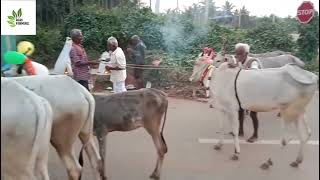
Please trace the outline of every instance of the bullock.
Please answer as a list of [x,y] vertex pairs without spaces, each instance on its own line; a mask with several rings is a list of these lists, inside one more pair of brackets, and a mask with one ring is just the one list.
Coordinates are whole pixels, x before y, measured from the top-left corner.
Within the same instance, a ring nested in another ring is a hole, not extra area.
[[[197,66],[197,68],[196,70],[194,69],[190,78],[189,79],[192,83],[196,83],[200,82],[203,87],[204,85],[206,96],[208,99],[210,96],[210,92],[209,85],[211,78],[213,65],[210,63],[199,63],[202,62],[206,62],[201,59],[203,58],[200,58],[196,60],[196,62],[195,66]],[[192,96],[195,97],[196,95],[196,90],[194,87]]]
[[47,167],[52,120],[52,111],[48,101],[13,81],[5,78],[1,78],[1,160],[1,179],[12,180],[16,180],[20,179],[27,180],[33,180],[40,176],[44,180],[49,180],[49,177]]
[[[287,53],[287,54],[277,56],[273,57],[272,55],[275,55],[283,53],[285,53],[281,51],[276,51],[267,53],[260,54],[256,54],[255,57],[249,57],[246,63],[244,64],[249,64],[253,61],[257,62],[260,69],[267,68],[274,68],[281,67],[289,63],[294,63],[298,65],[299,67],[303,68],[305,63],[298,58],[294,56]],[[258,136],[258,121],[257,114],[258,113],[250,111],[250,116],[253,122],[254,126],[254,130],[253,134],[248,140],[248,142],[253,142],[257,140]],[[236,58],[232,55],[227,55],[223,56],[219,55],[214,60],[214,65],[218,67],[222,62],[226,61],[232,64],[236,65],[238,64]],[[244,118],[243,111],[241,111],[239,115],[240,127],[239,132],[239,136],[244,136],[243,123]],[[280,113],[277,115],[280,116]]]
[[[306,120],[305,115],[306,107],[314,95],[317,88],[317,83],[318,77],[312,73],[302,69],[295,64],[288,64],[282,67],[278,68],[251,70],[245,70],[238,67],[230,68],[228,63],[223,63],[218,69],[213,72],[213,80],[211,81],[210,88],[213,89],[214,106],[217,110],[217,117],[221,123],[220,130],[221,136],[219,142],[215,145],[215,149],[220,150],[223,144],[223,118],[226,117],[231,121],[234,137],[235,153],[232,157],[233,160],[237,160],[240,153],[240,148],[238,136],[239,127],[238,112],[241,108],[256,112],[267,112],[276,109],[280,109],[281,119],[284,125],[284,133],[281,143],[284,147],[289,141],[287,138],[287,131],[289,124],[294,123],[295,127],[299,130],[299,134],[300,145],[298,155],[295,161],[291,163],[291,167],[297,167],[303,160],[303,150],[306,143],[311,135],[311,131]],[[261,168],[265,169],[270,166],[270,162],[262,164]]]
[[[199,65],[199,71],[194,71],[193,69],[193,72],[190,78],[192,83],[199,82],[200,82],[203,87],[205,88],[206,98],[209,98],[210,94],[209,85],[210,79],[211,81],[212,69],[213,65],[212,64],[213,60],[216,56],[214,49],[210,48],[204,48],[202,53],[199,54],[197,59],[196,62],[206,62],[203,64],[196,64]],[[192,97],[195,97],[196,95],[196,90],[194,87],[193,90]]]
[[[249,59],[257,61],[260,69],[267,68],[274,68],[281,67],[289,63],[294,63],[298,65],[299,67],[303,68],[305,65],[305,63],[298,58],[290,54],[283,54],[285,55],[271,56],[266,57],[266,55],[259,57],[257,54],[256,57],[251,57],[249,54]],[[213,64],[215,67],[219,67],[221,63],[226,62],[237,64],[236,60],[234,56],[229,54],[224,55],[226,56],[219,55],[213,60]]]
[[277,51],[268,52],[264,53],[258,54],[249,53],[248,56],[251,57],[263,58],[264,57],[273,57],[282,55],[286,55],[291,54],[290,52],[286,52],[277,50]]
[[[106,168],[106,142],[108,133],[114,131],[130,131],[142,127],[150,134],[156,147],[158,156],[156,166],[153,172],[150,176],[150,178],[159,179],[165,153],[167,153],[167,146],[163,134],[168,104],[168,101],[165,93],[159,90],[150,88],[146,89],[142,89],[108,95],[104,94],[94,94],[96,105],[94,121],[94,132],[96,133],[98,140],[103,163],[103,168],[100,173],[104,175],[103,179],[107,179]],[[164,119],[160,130],[162,116]]]
[[[224,55],[220,54],[222,53],[215,54],[215,52],[212,56],[213,60],[213,64],[207,60],[205,64],[200,64],[197,69],[198,70],[193,70],[190,80],[192,82],[200,82],[205,89],[206,93],[206,97],[209,98],[210,96],[210,90],[209,83],[211,79],[212,73],[212,69],[213,65],[217,67],[219,67],[220,64],[225,61],[235,61],[234,57],[233,56],[228,54]],[[259,61],[262,67],[263,65],[263,68],[280,67],[288,63],[291,63],[296,62],[303,67],[304,63],[300,60],[295,57],[290,55],[290,53],[281,51],[271,51],[273,52],[269,52],[260,54],[249,54],[249,57],[254,57],[254,59],[258,59],[259,57],[258,63]],[[204,63],[202,56],[205,54],[203,52],[198,55],[198,59],[196,60],[196,64],[197,63],[201,62],[201,59]],[[270,57],[279,56],[282,55],[286,55],[275,59],[270,59]],[[197,90],[193,89],[192,96],[195,97],[196,95],[195,91]]]
[[[64,163],[70,180],[79,180],[81,175],[82,168],[73,153],[74,149],[74,144],[78,136],[79,137],[94,169],[98,174],[99,165],[101,159],[92,137],[93,131],[93,121],[95,106],[95,102],[93,96],[81,85],[66,75],[53,75],[51,76],[25,76],[12,78],[17,82],[27,88],[32,90],[40,96],[48,100],[51,105],[53,112],[53,121],[51,139],[51,143]],[[99,177],[97,173],[97,179]]]

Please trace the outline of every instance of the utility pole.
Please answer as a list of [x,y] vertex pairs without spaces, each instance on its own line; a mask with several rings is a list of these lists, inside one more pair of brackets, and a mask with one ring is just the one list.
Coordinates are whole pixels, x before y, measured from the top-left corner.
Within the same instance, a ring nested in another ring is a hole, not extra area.
[[204,24],[207,24],[208,23],[209,9],[209,0],[205,0],[205,11]]
[[275,23],[275,14],[273,14],[272,23]]
[[239,28],[241,28],[241,20],[242,14],[241,9],[239,9]]
[[179,8],[179,0],[177,0],[177,11]]
[[[160,0],[156,0],[155,5],[155,13],[158,14],[159,14],[160,10]],[[151,0],[150,1],[151,3]]]

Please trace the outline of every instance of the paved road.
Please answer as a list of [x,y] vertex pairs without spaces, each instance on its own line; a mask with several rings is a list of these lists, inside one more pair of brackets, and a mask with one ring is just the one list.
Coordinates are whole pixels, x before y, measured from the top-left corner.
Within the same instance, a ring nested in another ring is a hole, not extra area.
[[[315,180],[319,178],[319,145],[307,145],[305,152],[305,158],[303,164],[297,169],[288,166],[296,157],[298,149],[298,145],[289,145],[286,149],[282,150],[279,145],[261,144],[242,144],[240,160],[237,163],[230,160],[234,148],[232,144],[226,144],[222,151],[216,152],[213,148],[213,144],[209,143],[200,143],[198,139],[217,139],[218,122],[215,118],[215,113],[206,103],[169,98],[169,106],[168,117],[165,130],[165,136],[169,148],[169,152],[165,158],[162,174],[162,180],[211,180],[215,179],[222,180],[281,180],[285,179],[296,180]],[[156,156],[155,148],[151,139],[143,129],[139,129],[134,131],[126,133],[117,132],[109,134],[108,141],[108,158],[109,180],[147,180],[155,166]],[[280,140],[281,131],[280,123],[276,118],[276,113],[260,113],[260,140]],[[311,140],[317,142],[319,139],[319,98],[317,94],[308,108],[309,123],[312,129],[312,135]],[[60,180],[67,179],[66,172],[62,163],[53,148],[51,148],[49,167],[49,172],[52,180]],[[260,164],[270,156],[275,164],[270,170],[264,171],[259,168]],[[83,179],[88,180],[93,180],[92,170],[87,160]],[[245,138],[248,138],[252,132],[252,124],[250,119],[246,119],[245,124]],[[78,144],[77,155],[80,148],[79,141]],[[227,135],[226,138],[232,138]]]

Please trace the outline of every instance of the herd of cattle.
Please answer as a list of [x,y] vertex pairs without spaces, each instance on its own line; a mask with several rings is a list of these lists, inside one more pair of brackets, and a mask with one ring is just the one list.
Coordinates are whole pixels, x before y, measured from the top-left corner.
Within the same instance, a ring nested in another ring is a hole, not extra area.
[[[129,131],[141,127],[145,128],[153,139],[158,155],[155,168],[150,178],[159,179],[164,158],[168,150],[166,142],[163,135],[163,131],[165,126],[168,103],[166,94],[162,91],[150,88],[108,95],[104,94],[92,94],[70,77],[63,75],[42,76],[1,77],[1,163],[1,179],[10,180],[33,180],[37,178],[48,180],[49,176],[47,168],[50,142],[65,165],[70,180],[80,180],[83,164],[83,153],[85,152],[95,173],[97,179],[107,179],[106,160],[106,137],[109,132],[116,131]],[[208,78],[213,106],[217,111],[216,116],[211,119],[220,121],[221,138],[215,149],[221,149],[223,142],[224,121],[228,120],[232,122],[232,131],[234,135],[235,152],[231,158],[236,161],[239,157],[240,149],[238,136],[239,124],[238,112],[239,108],[257,112],[266,112],[279,109],[284,125],[284,134],[282,138],[282,146],[288,144],[289,140],[286,133],[286,129],[290,123],[294,123],[299,131],[300,144],[298,156],[291,166],[296,167],[303,161],[303,149],[311,134],[305,115],[306,107],[317,90],[318,76],[301,68],[303,64],[291,55],[283,55],[272,57],[268,57],[271,68],[267,66],[258,70],[245,70],[238,67],[230,67],[231,56],[226,55],[222,59],[216,58],[210,74],[211,80]],[[208,64],[200,58],[196,61],[190,80],[199,81]],[[79,161],[73,153],[75,142],[79,137],[83,145],[80,154]],[[271,161],[264,163],[262,167],[267,168]],[[99,148],[93,139],[97,136]],[[275,68],[271,62],[279,64]],[[286,61],[286,63],[279,63],[279,61]]]

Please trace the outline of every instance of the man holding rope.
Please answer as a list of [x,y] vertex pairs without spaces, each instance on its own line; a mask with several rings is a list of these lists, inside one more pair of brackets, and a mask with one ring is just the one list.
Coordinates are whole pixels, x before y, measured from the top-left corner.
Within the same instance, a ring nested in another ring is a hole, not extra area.
[[110,37],[107,41],[107,45],[109,50],[111,51],[110,56],[110,60],[107,64],[106,66],[106,70],[111,72],[110,79],[110,80],[113,84],[113,91],[116,93],[123,92],[127,91],[125,87],[125,80],[127,76],[126,73],[126,59],[123,50],[119,47],[118,46],[118,42],[116,38],[114,37]]
[[70,33],[71,38],[73,42],[72,47],[70,51],[69,56],[71,60],[72,69],[73,73],[73,79],[75,80],[83,86],[89,91],[90,91],[89,87],[90,71],[90,65],[95,65],[99,63],[96,61],[88,61],[88,58],[85,50],[83,46],[82,47],[83,39],[82,31],[78,29],[72,29]]

